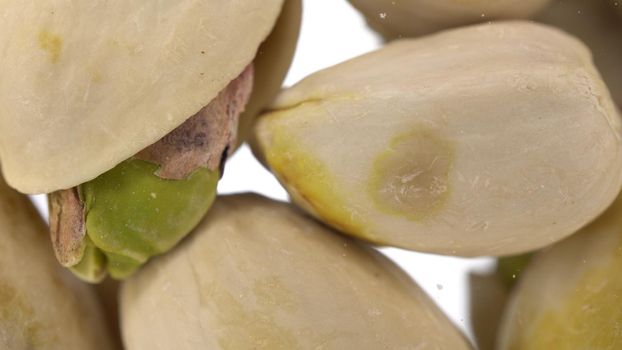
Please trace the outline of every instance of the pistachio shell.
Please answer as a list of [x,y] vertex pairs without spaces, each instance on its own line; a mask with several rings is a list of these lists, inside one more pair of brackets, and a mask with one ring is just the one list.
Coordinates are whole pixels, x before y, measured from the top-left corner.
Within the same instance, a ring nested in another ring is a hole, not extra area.
[[469,276],[469,294],[470,298],[469,303],[472,327],[475,342],[478,350],[494,350],[500,320],[509,295],[509,291],[496,274],[478,274],[474,273]]
[[115,345],[118,344],[117,349],[123,349],[120,344],[122,344],[119,320],[119,298],[120,282],[111,278],[107,278],[100,283],[93,286],[98,296],[102,303],[106,320],[109,328],[114,336]]
[[494,350],[498,333],[500,323],[510,294],[513,288],[519,280],[519,277],[526,268],[533,255],[532,253],[506,257],[497,260],[496,271],[487,273],[472,273],[469,277],[470,288],[469,292],[470,298],[470,308],[471,322],[476,345],[479,350]]
[[620,121],[607,89],[592,64],[589,52],[579,41],[555,29],[527,22],[502,22],[458,29],[420,39],[397,41],[382,49],[314,74],[281,94],[270,112],[259,118],[256,129],[257,149],[297,204],[324,222],[344,232],[376,243],[435,253],[469,256],[486,255],[508,255],[533,250],[555,242],[575,232],[606,209],[620,189],[622,177],[622,157],[619,135]]
[[614,5],[610,0],[601,1],[566,0],[553,2],[542,14],[536,17],[537,21],[558,27],[579,38],[589,47],[593,54],[595,63],[618,106],[622,107],[622,43],[622,20],[615,14]]
[[462,0],[349,0],[352,4],[364,14],[370,26],[382,34],[385,38],[390,39],[401,37],[412,37],[435,32],[439,30],[498,19],[514,19],[529,18],[548,4],[551,0]]
[[5,176],[10,185],[25,193],[47,193],[76,186],[98,176],[160,139],[206,105],[253,60],[260,44],[269,34],[282,7],[283,0],[160,0],[93,0],[77,2],[49,0],[7,0],[0,8],[0,42],[3,46],[0,66],[5,67],[0,83],[0,156]]
[[618,198],[612,207],[600,218],[570,238],[537,255],[523,274],[504,316],[499,342],[500,350],[542,350],[622,349],[622,333],[618,330],[622,319],[622,305],[620,301],[622,288],[622,279],[619,270],[622,265],[622,198]]
[[80,186],[86,209],[86,232],[93,246],[106,256],[104,260],[94,260],[104,263],[103,273],[96,273],[103,269],[101,265],[89,263],[86,269],[73,269],[80,277],[88,281],[96,282],[104,277],[106,270],[113,277],[119,279],[127,277],[151,257],[169,250],[195,227],[210,207],[215,196],[219,171],[213,172],[201,167],[184,180],[165,180],[155,175],[158,166],[141,160],[131,158],[92,181],[86,183]]
[[469,344],[425,294],[398,268],[378,253],[351,240],[335,234],[325,227],[302,215],[290,206],[253,195],[239,195],[218,198],[212,209],[193,234],[172,252],[153,261],[137,274],[124,283],[121,293],[121,319],[123,338],[127,349],[341,349],[395,349],[420,348],[457,350],[470,348]]
[[272,102],[280,91],[283,82],[292,62],[297,45],[302,16],[302,0],[286,0],[281,14],[271,34],[261,45],[253,62],[255,70],[253,93],[244,111],[240,117],[237,142],[239,147],[250,135],[253,123],[257,115]]
[[93,290],[88,286],[81,283],[56,263],[49,241],[45,225],[27,198],[20,195],[12,190],[0,179],[0,348],[14,350],[54,350],[83,349],[102,350],[115,349],[103,317],[102,311]]

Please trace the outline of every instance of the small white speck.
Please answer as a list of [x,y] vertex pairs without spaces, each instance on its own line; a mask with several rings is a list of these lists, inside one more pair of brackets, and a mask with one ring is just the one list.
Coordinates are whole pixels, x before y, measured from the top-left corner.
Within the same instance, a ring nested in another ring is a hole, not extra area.
[[382,12],[382,13],[379,14],[379,16],[381,19],[385,19],[387,17],[387,13]]
[[153,199],[156,199],[157,198],[157,194],[155,192],[151,192],[150,195]]

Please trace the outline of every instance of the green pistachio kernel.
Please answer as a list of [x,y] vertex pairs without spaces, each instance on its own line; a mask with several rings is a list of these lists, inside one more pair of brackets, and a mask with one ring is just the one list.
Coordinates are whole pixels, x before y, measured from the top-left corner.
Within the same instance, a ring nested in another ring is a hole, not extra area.
[[91,283],[99,283],[106,277],[106,258],[102,251],[97,248],[87,236],[85,239],[85,250],[82,258],[78,264],[70,267],[71,271],[82,279]]
[[[85,206],[86,218],[86,233],[92,245],[99,253],[86,250],[82,261],[72,269],[79,277],[90,280],[103,265],[113,278],[122,279],[130,275],[151,257],[168,251],[192,230],[199,222],[211,205],[215,197],[219,172],[201,168],[196,170],[184,180],[165,180],[156,175],[158,165],[138,159],[129,159],[91,181],[80,185],[80,194]],[[97,258],[98,254],[104,255],[103,259]]]

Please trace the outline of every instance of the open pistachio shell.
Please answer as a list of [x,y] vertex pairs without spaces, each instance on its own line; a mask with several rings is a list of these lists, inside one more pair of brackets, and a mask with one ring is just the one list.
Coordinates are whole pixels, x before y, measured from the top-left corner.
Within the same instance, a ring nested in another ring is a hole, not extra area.
[[[592,51],[595,63],[618,106],[622,107],[622,20],[616,15],[614,1],[607,0],[566,0],[564,1],[555,1],[540,15],[536,17],[537,21],[559,27],[569,33],[576,36],[584,42]],[[622,2],[617,1],[617,8],[622,7]]]
[[7,0],[0,8],[0,42],[4,44],[0,64],[4,68],[0,82],[0,156],[7,182],[24,193],[47,193],[76,186],[92,179],[117,165],[158,140],[203,108],[253,61],[260,44],[270,33],[281,10],[283,0],[161,0],[94,0],[75,2],[48,0]]
[[388,39],[418,36],[449,28],[499,19],[513,19],[530,18],[552,0],[471,0],[467,1],[457,0],[349,0],[352,4],[364,14],[370,26]]
[[334,233],[284,203],[275,202],[255,195],[238,195],[218,198],[212,209],[193,234],[172,252],[153,261],[123,284],[121,294],[121,320],[124,343],[128,350],[143,349],[393,349],[419,348],[460,350],[471,348],[464,338],[425,294],[402,271],[375,251]]
[[604,215],[572,237],[538,254],[523,273],[506,311],[501,330],[498,350],[537,350],[622,349],[622,334],[619,329],[622,318],[622,305],[620,301],[622,288],[622,277],[619,270],[622,265],[622,198],[618,198],[614,204]]
[[251,97],[244,111],[240,116],[237,141],[238,145],[246,141],[251,133],[253,123],[257,115],[273,101],[280,90],[293,59],[300,30],[302,15],[302,0],[286,0],[279,18],[272,32],[259,48],[254,61],[254,85]]
[[77,349],[110,350],[115,349],[100,306],[93,290],[88,286],[81,283],[56,263],[46,232],[46,227],[29,200],[13,191],[0,178],[0,348],[14,350],[60,350]]
[[295,202],[322,221],[344,232],[380,244],[428,252],[466,256],[514,254],[543,247],[570,235],[604,211],[619,191],[622,178],[622,156],[619,135],[620,121],[608,91],[591,61],[590,53],[579,41],[553,28],[526,22],[500,22],[453,30],[420,39],[398,41],[376,51],[312,75],[279,96],[271,111],[259,117],[255,131],[258,145],[255,149],[287,189]]

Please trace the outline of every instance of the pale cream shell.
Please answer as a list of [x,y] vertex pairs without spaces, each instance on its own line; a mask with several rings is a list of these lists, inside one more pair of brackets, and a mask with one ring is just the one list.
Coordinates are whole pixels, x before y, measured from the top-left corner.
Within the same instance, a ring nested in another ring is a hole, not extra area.
[[[573,236],[538,254],[521,275],[504,313],[498,337],[497,350],[525,350],[550,348],[556,338],[563,338],[563,344],[556,343],[555,349],[573,350],[592,349],[619,349],[622,344],[622,335],[617,330],[622,312],[619,295],[621,282],[620,267],[622,247],[622,197],[619,197],[605,214]],[[548,328],[546,315],[556,318],[555,328]],[[542,332],[547,341],[541,341]],[[579,338],[579,343],[572,341]],[[566,322],[565,326],[558,322]],[[540,336],[533,333],[539,332]]]
[[183,244],[167,255],[151,262],[139,273],[125,282],[121,294],[121,319],[124,342],[128,350],[161,349],[193,350],[198,349],[333,349],[337,350],[390,349],[470,349],[468,342],[417,285],[402,271],[380,254],[349,239],[338,235],[284,203],[275,202],[255,195],[238,195],[218,198],[205,220]]
[[118,348],[105,322],[101,307],[93,289],[77,279],[56,262],[47,233],[47,228],[37,212],[28,199],[11,189],[0,178],[0,349],[23,350],[60,350],[77,349],[110,350]]
[[[622,179],[622,155],[619,135],[620,121],[609,93],[592,63],[589,51],[577,40],[553,28],[527,22],[499,22],[453,30],[420,39],[397,41],[379,50],[312,75],[280,95],[271,112],[258,118],[256,133],[259,146],[254,150],[261,154],[298,204],[323,221],[343,231],[379,244],[435,253],[467,256],[516,254],[549,245],[575,232],[606,209],[619,191]],[[396,151],[395,143],[404,137],[413,147]],[[383,154],[394,154],[393,169],[385,168]],[[388,182],[370,190],[380,171]],[[373,198],[380,195],[402,211],[398,212]],[[409,173],[399,174],[398,168],[412,166],[408,163],[430,162],[414,166]],[[426,193],[434,201],[416,200],[417,193]],[[395,181],[389,186],[391,171],[395,171]]]
[[253,92],[249,101],[240,117],[238,132],[238,145],[246,141],[252,132],[253,122],[260,112],[272,103],[280,91],[284,80],[293,60],[301,27],[302,13],[302,0],[286,0],[281,14],[270,35],[261,45],[253,62],[254,68]]
[[253,60],[260,44],[269,34],[280,12],[283,0],[161,0],[91,0],[87,1],[9,0],[0,5],[0,65],[3,69],[0,79],[0,157],[7,183],[25,193],[42,193],[75,186],[99,175],[158,140],[206,105]]

